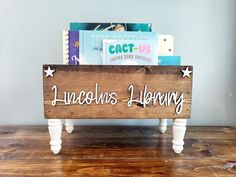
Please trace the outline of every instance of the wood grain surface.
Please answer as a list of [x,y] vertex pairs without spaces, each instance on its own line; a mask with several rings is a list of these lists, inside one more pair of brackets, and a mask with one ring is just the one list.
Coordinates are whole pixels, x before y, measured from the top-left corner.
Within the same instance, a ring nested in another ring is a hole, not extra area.
[[110,126],[102,127],[97,126],[93,127],[75,127],[73,134],[67,134],[64,130],[62,135],[63,147],[59,155],[53,155],[50,150],[48,130],[46,126],[2,126],[0,129],[0,176],[4,177],[19,176],[23,177],[36,176],[40,177],[71,176],[90,177],[94,176],[101,177],[156,177],[161,176],[210,177],[236,177],[236,127],[194,127],[188,126],[185,138],[184,150],[182,154],[175,154],[172,149],[172,131],[170,126],[165,134],[159,134],[158,127],[108,127]]
[[[44,65],[42,70],[46,70],[48,66],[55,70],[54,77],[46,77],[43,71],[44,93],[44,108],[45,118],[51,118],[74,119],[78,118],[82,119],[85,118],[89,119],[100,118],[117,118],[115,119],[124,118],[189,118],[191,110],[192,82],[192,72],[190,78],[186,77],[182,77],[183,74],[181,70],[185,70],[187,66],[153,66],[149,67],[141,66],[107,66],[85,65],[78,66],[68,65]],[[83,90],[87,92],[91,91],[95,93],[95,88],[96,82],[99,86],[99,92],[115,92],[117,95],[117,104],[114,105],[110,104],[76,104],[66,105],[60,102],[56,106],[52,106],[52,101],[54,97],[54,93],[51,88],[56,85],[58,89],[58,98],[63,99],[64,97],[64,92],[74,92],[78,94]],[[169,106],[148,104],[145,108],[140,103],[133,103],[131,107],[126,106],[130,96],[130,92],[127,88],[132,84],[134,87],[134,98],[139,98],[140,91],[145,89],[143,88],[147,85],[147,90],[151,92],[159,92],[163,93],[174,92],[183,93],[185,102],[183,104],[183,109],[180,114],[176,114],[176,106],[172,101]],[[192,67],[188,66],[191,71],[192,71]]]

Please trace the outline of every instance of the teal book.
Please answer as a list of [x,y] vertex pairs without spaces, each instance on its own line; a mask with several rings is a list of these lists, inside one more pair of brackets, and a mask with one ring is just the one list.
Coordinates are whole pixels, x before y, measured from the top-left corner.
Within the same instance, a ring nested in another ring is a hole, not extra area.
[[148,32],[152,31],[152,24],[150,23],[90,23],[72,22],[74,23],[70,23],[70,30],[73,31],[86,30],[103,31],[143,31]]
[[171,65],[177,65],[177,66],[181,64],[181,57],[179,56],[159,56],[158,65],[162,65],[166,66]]
[[79,56],[80,64],[92,64],[97,65],[104,64],[103,55],[104,57],[103,48],[103,40],[122,40],[128,42],[129,40],[132,41],[156,41],[156,49],[153,49],[153,51],[157,57],[155,59],[155,64],[159,63],[158,62],[158,45],[157,47],[158,39],[158,33],[154,32],[135,32],[127,31],[123,32],[107,31],[98,31],[80,30],[79,33],[80,43]]

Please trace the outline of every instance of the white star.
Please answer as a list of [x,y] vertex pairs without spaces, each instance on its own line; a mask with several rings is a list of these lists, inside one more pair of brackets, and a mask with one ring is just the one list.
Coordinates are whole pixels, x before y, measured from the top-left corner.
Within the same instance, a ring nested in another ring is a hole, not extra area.
[[189,78],[190,77],[190,73],[191,73],[193,72],[188,70],[190,69],[188,67],[184,70],[180,70],[183,72],[183,76],[182,77],[188,76],[187,77]]
[[51,70],[50,66],[48,66],[48,69],[43,71],[46,73],[46,77],[50,76],[53,77],[53,72],[55,72],[55,70]]

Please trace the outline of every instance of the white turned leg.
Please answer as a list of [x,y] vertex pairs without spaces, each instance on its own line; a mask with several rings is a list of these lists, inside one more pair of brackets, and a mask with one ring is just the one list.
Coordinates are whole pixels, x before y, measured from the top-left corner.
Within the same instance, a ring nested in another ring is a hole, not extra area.
[[66,119],[65,126],[66,130],[68,133],[72,133],[74,127],[73,126],[73,120],[69,119]]
[[165,133],[165,132],[167,128],[167,119],[159,119],[159,129],[161,133]]
[[59,119],[49,119],[48,122],[48,127],[50,136],[50,140],[51,150],[54,154],[58,154],[60,152],[62,140],[61,141],[62,127],[62,121]]
[[172,140],[173,145],[173,149],[175,153],[181,153],[183,149],[184,141],[184,137],[186,129],[187,119],[174,119],[173,122],[173,142]]

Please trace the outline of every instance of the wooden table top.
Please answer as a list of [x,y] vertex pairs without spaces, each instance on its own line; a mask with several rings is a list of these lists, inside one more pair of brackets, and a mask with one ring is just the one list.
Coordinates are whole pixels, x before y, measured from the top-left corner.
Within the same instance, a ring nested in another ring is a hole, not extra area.
[[165,134],[160,134],[157,126],[133,127],[108,126],[104,127],[80,126],[76,126],[72,134],[67,134],[64,130],[62,135],[63,147],[59,155],[53,155],[49,148],[49,138],[47,126],[0,126],[0,176],[84,176],[88,177],[93,176],[101,177],[108,176],[132,177],[131,176],[141,177],[152,176],[150,177],[163,176],[205,176],[209,177],[222,176],[236,176],[236,127],[196,127],[188,126],[186,132],[184,149],[183,153],[178,155],[173,152],[172,147],[172,132],[169,126]]

